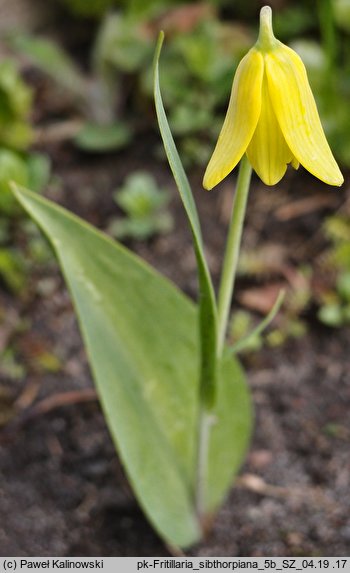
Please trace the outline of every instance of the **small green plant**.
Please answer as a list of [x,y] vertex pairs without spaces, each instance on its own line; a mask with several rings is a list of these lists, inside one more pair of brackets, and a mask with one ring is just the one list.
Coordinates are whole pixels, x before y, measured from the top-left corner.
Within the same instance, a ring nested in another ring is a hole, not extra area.
[[21,185],[27,185],[38,191],[46,184],[49,173],[49,162],[47,157],[38,153],[32,154],[27,151],[34,138],[34,131],[31,124],[30,117],[32,106],[32,91],[22,79],[14,62],[9,59],[0,62],[0,217],[3,213],[10,215],[13,210],[18,210],[18,205],[15,201],[9,187],[9,180],[14,181]]
[[123,219],[113,219],[108,229],[111,234],[120,240],[128,237],[140,240],[145,240],[156,234],[164,234],[170,232],[173,227],[173,219],[169,211],[166,210],[170,199],[170,195],[168,191],[158,187],[154,178],[149,174],[145,172],[136,172],[125,179],[125,185],[114,193],[114,199],[118,206],[123,210],[127,217]]
[[331,246],[325,254],[323,258],[323,264],[322,271],[330,277],[333,277],[333,281],[324,288],[319,295],[320,308],[318,314],[320,321],[329,326],[335,327],[339,327],[350,323],[350,219],[347,215],[338,214],[328,218],[325,222],[323,227],[325,235],[331,242]]
[[9,149],[4,148],[0,149],[0,217],[5,216],[11,217],[17,215],[19,210],[18,204],[14,199],[10,189],[9,181],[13,181],[21,185],[25,185],[30,186],[35,192],[41,192],[44,187],[48,182],[50,174],[50,161],[46,155],[39,153],[34,153],[20,154]]
[[[22,226],[24,212],[14,198],[10,188],[10,181],[23,185],[28,186],[37,192],[41,191],[48,181],[50,173],[50,161],[46,155],[39,153],[31,153],[28,148],[34,139],[34,132],[30,120],[32,104],[32,91],[22,79],[14,62],[10,59],[0,62],[0,277],[7,287],[18,294],[24,291],[28,275],[28,262],[19,248],[14,245],[13,236],[14,228]],[[32,239],[27,235],[28,245]]]
[[9,184],[11,180],[21,185],[28,185],[35,191],[40,191],[48,180],[50,169],[50,164],[47,156],[37,153],[29,153],[29,148],[34,139],[34,132],[30,119],[32,107],[32,91],[22,79],[13,60],[8,59],[0,62],[0,217],[3,213],[10,215],[13,210],[18,210],[18,205],[10,191]]
[[32,101],[32,91],[22,80],[13,61],[9,59],[0,62],[0,146],[6,147],[18,150],[26,150],[33,139],[33,131],[29,121]]
[[[52,251],[47,241],[42,235],[38,233],[38,229],[26,218],[24,212],[19,210],[16,217],[0,217],[0,276],[1,282],[5,284],[7,289],[20,296],[26,295],[28,283],[31,275],[31,271],[34,266],[43,265],[47,265],[52,259]],[[19,244],[19,237],[25,240],[25,247]]]

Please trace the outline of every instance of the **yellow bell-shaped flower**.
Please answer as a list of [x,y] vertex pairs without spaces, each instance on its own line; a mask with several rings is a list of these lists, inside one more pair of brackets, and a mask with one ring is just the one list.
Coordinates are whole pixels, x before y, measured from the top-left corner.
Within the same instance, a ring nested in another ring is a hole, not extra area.
[[238,163],[245,152],[254,170],[267,185],[274,185],[283,177],[290,162],[296,170],[300,163],[312,174],[328,184],[339,186],[343,183],[343,177],[329,147],[322,127],[313,95],[310,88],[304,64],[295,52],[275,38],[272,29],[272,12],[270,6],[265,6],[260,12],[260,31],[257,43],[240,62],[235,75],[227,114],[216,146],[205,173],[203,183],[204,188],[211,189],[224,179]]

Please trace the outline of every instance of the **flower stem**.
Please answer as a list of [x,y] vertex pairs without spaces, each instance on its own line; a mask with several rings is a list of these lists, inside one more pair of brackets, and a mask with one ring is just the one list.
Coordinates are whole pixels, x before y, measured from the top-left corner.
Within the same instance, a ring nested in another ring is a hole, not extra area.
[[238,261],[244,220],[251,177],[252,169],[246,155],[241,160],[236,190],[233,205],[231,218],[223,264],[221,280],[218,299],[218,358],[222,356],[225,340],[236,273]]
[[[220,360],[224,345],[227,326],[239,253],[240,245],[252,170],[252,169],[245,155],[241,161],[236,191],[233,204],[231,221],[227,241],[218,300],[218,334],[217,359]],[[196,480],[196,512],[202,523],[205,519],[205,505],[209,448],[211,428],[215,420],[212,409],[201,399],[198,421],[198,430]]]
[[212,419],[213,415],[202,405],[199,413],[198,424],[198,443],[197,456],[196,479],[196,497],[195,502],[197,515],[202,525],[205,518],[205,502],[207,478],[210,431]]
[[260,12],[260,19],[259,36],[256,45],[257,48],[262,51],[268,51],[278,44],[273,32],[272,21],[272,9],[268,6],[264,6]]

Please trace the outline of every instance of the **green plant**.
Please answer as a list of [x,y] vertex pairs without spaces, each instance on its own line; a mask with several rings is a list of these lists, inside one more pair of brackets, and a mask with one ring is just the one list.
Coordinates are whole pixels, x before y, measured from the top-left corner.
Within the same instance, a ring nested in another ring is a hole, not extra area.
[[114,199],[118,206],[123,210],[127,217],[121,220],[114,218],[111,222],[108,228],[109,232],[118,239],[123,239],[127,237],[143,240],[148,238],[158,233],[162,234],[170,232],[173,227],[173,219],[170,213],[166,209],[170,199],[169,192],[158,187],[156,182],[152,176],[145,172],[136,172],[126,178],[124,185],[114,193]]
[[37,192],[41,192],[47,183],[50,175],[50,162],[47,156],[40,153],[33,153],[24,155],[5,148],[0,149],[0,216],[10,216],[18,214],[18,203],[15,201],[10,189],[10,182],[13,181],[21,185],[25,185]]
[[33,140],[33,131],[29,121],[29,115],[31,110],[32,98],[32,91],[22,80],[13,61],[9,59],[0,62],[0,146],[11,148],[17,150],[25,150]]
[[[117,448],[140,503],[159,534],[171,545],[187,547],[200,539],[227,492],[242,461],[250,438],[252,422],[252,406],[244,374],[235,354],[247,341],[243,339],[232,348],[228,347],[226,337],[252,169],[249,159],[269,185],[280,179],[286,170],[286,162],[297,159],[320,178],[334,185],[341,185],[342,176],[327,144],[301,61],[294,52],[276,40],[273,34],[271,9],[265,6],[261,11],[259,40],[242,61],[234,80],[228,112],[218,141],[204,177],[203,186],[209,188],[215,186],[240,162],[219,287],[216,295],[205,252],[200,220],[192,191],[175,145],[163,104],[159,80],[159,58],[164,36],[159,36],[154,65],[154,98],[159,127],[165,150],[187,217],[192,236],[198,276],[198,302],[194,304],[170,282],[129,251],[60,207],[25,189],[13,185],[16,198],[47,235],[56,253],[74,301],[105,416]],[[281,294],[268,315],[256,329],[254,334],[260,334],[281,304]],[[271,119],[272,131],[267,128],[266,115]],[[269,81],[269,92],[264,82]]]
[[34,138],[34,132],[30,120],[32,101],[32,91],[22,79],[13,61],[8,59],[0,62],[0,277],[7,287],[18,294],[24,291],[26,285],[28,272],[28,263],[22,251],[14,245],[13,237],[14,227],[21,226],[23,218],[23,211],[14,197],[10,189],[10,181],[27,186],[37,192],[41,191],[48,181],[50,173],[50,161],[46,155],[39,153],[30,153],[29,147]]
[[30,119],[32,104],[32,91],[22,79],[13,60],[8,59],[0,62],[0,214],[10,215],[12,211],[18,209],[18,205],[15,201],[9,187],[9,181],[14,181],[19,184],[29,186],[36,191],[40,191],[47,182],[51,164],[46,156],[38,153],[28,153],[29,145],[34,141],[34,132]]
[[323,228],[326,237],[331,241],[331,245],[324,256],[323,259],[322,271],[332,278],[333,276],[333,281],[320,291],[319,296],[320,308],[318,314],[320,321],[329,326],[335,327],[339,327],[350,323],[350,219],[347,215],[338,214],[328,218],[325,222]]
[[[204,253],[198,217],[192,194],[173,141],[162,103],[158,80],[158,65],[156,60],[155,77],[155,98],[161,131],[167,152],[192,229],[199,268],[200,304],[196,306],[170,283],[133,254],[65,211],[40,197],[17,187],[15,193],[22,205],[47,233],[58,256],[74,298],[108,423],[141,504],[159,533],[170,543],[186,547],[200,538],[206,516],[212,513],[221,501],[244,455],[251,428],[251,404],[243,373],[237,361],[223,349],[219,359],[216,355],[216,310],[211,281]],[[210,430],[210,441],[202,439]],[[198,339],[198,320],[200,316],[200,335]]]

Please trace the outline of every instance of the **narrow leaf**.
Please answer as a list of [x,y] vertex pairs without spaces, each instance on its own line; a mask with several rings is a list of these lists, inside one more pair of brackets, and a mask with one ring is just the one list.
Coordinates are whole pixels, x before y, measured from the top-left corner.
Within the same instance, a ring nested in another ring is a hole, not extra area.
[[215,401],[216,355],[217,322],[215,296],[211,279],[204,252],[202,237],[198,215],[192,192],[173,139],[164,108],[160,91],[159,76],[159,59],[164,36],[161,32],[157,45],[154,63],[154,97],[159,126],[166,154],[188,218],[194,241],[194,245],[198,269],[200,297],[199,299],[200,319],[201,355],[201,387],[204,393],[203,398],[210,408]]
[[273,306],[269,312],[263,320],[259,323],[255,329],[246,336],[230,347],[229,350],[231,354],[240,352],[242,350],[249,344],[251,340],[262,333],[269,325],[275,317],[280,309],[285,297],[285,290],[281,289],[277,297]]

